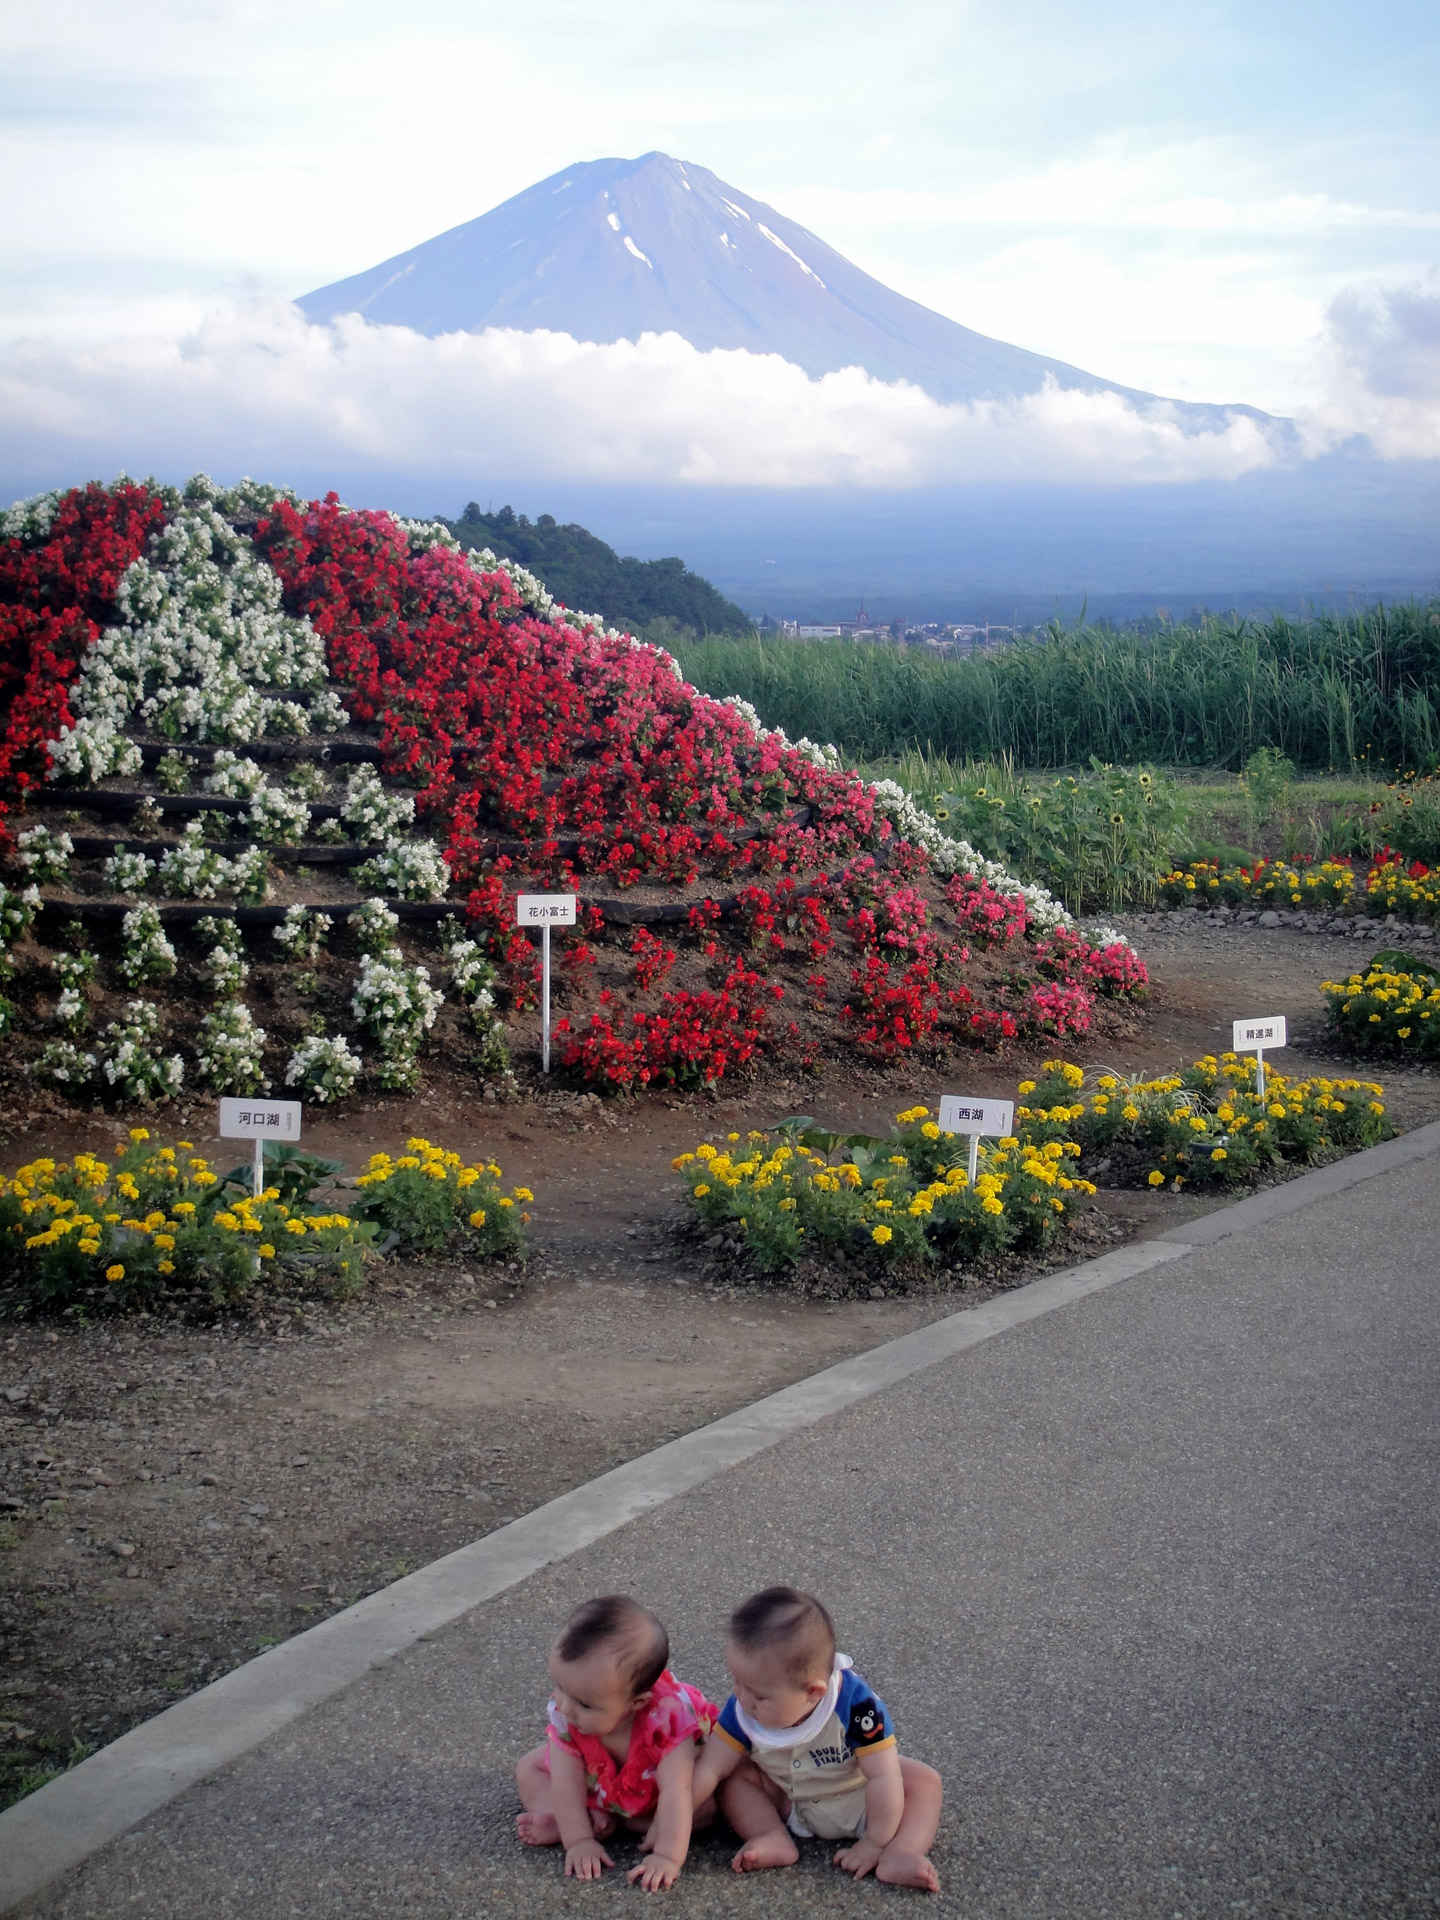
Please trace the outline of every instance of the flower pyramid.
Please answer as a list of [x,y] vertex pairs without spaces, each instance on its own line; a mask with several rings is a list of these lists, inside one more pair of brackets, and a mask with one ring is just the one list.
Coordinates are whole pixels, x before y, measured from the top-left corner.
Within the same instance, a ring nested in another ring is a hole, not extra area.
[[[1099,994],[1123,998],[1144,988],[1144,968],[1113,931],[1079,929],[1057,902],[951,839],[896,786],[846,771],[835,749],[767,730],[746,703],[698,694],[669,654],[558,604],[524,568],[460,548],[446,528],[248,482],[227,489],[199,475],[182,491],[126,479],[37,496],[0,517],[0,799],[11,874],[0,907],[7,971],[33,990],[7,1013],[34,1052],[29,1064],[57,1088],[154,1101],[190,1083],[249,1092],[282,1079],[314,1100],[413,1086],[446,1018],[466,1028],[481,1079],[507,1080],[503,1014],[534,1002],[534,955],[513,921],[517,890],[575,890],[584,911],[562,950],[561,1066],[604,1089],[713,1083],[770,1050],[819,1064],[835,1035],[873,1057],[1084,1028]],[[239,995],[261,959],[281,971],[283,1034],[268,1036]],[[216,999],[185,1047],[167,1052],[165,999],[189,994],[192,980]],[[108,983],[124,996],[103,1034],[90,1031]],[[437,984],[415,945],[438,934],[444,979]]]

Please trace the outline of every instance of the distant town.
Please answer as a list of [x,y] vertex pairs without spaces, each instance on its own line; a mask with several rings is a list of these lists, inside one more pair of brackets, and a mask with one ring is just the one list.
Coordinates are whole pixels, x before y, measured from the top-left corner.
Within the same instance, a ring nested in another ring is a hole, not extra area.
[[854,619],[833,624],[809,624],[799,621],[763,618],[756,623],[760,631],[802,640],[863,642],[925,646],[937,652],[951,654],[975,651],[1010,640],[1021,629],[1012,625],[930,622],[914,625],[901,618],[875,619],[862,604]]

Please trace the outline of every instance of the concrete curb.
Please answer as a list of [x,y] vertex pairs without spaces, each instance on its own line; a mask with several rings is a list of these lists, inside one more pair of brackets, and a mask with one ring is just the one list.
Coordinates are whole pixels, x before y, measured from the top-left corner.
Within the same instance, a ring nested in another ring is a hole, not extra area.
[[244,1665],[138,1727],[0,1815],[0,1912],[7,1912],[156,1809],[416,1642],[539,1571],[837,1411],[1001,1334],[1093,1294],[1440,1150],[1440,1122],[1429,1127],[1188,1223],[1156,1239],[1123,1248],[953,1315],[829,1368],[613,1470],[380,1591]]
[[1385,1173],[1440,1152],[1440,1120],[1362,1152],[1357,1153],[1188,1222],[1157,1237],[1160,1243],[1209,1247],[1235,1234],[1251,1231]]

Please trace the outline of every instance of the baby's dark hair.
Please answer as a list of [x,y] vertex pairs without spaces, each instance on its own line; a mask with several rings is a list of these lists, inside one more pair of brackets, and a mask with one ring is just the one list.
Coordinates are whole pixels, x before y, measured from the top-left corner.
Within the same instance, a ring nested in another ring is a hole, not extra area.
[[573,1611],[555,1642],[555,1649],[565,1662],[577,1662],[602,1647],[613,1644],[618,1666],[637,1695],[653,1687],[669,1663],[669,1635],[656,1615],[625,1595],[605,1595],[586,1601]]
[[833,1620],[824,1605],[815,1597],[789,1586],[777,1585],[755,1594],[734,1611],[729,1622],[729,1638],[744,1652],[779,1654],[790,1679],[800,1684],[830,1673],[834,1661],[836,1638]]

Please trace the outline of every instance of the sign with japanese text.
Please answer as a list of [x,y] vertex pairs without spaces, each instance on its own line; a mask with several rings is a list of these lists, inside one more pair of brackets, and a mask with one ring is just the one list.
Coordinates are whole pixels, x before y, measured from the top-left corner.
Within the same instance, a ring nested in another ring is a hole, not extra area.
[[1013,1133],[1014,1102],[944,1094],[940,1101],[938,1123],[943,1133],[1003,1138]]
[[220,1100],[220,1138],[235,1139],[297,1141],[301,1136],[302,1103],[298,1101],[227,1097]]
[[522,894],[517,897],[517,925],[521,927],[565,926],[577,924],[577,896],[569,894],[546,894],[528,895]]
[[1285,1047],[1287,1043],[1287,1028],[1285,1015],[1265,1018],[1253,1018],[1233,1021],[1233,1051],[1238,1052],[1266,1051]]

